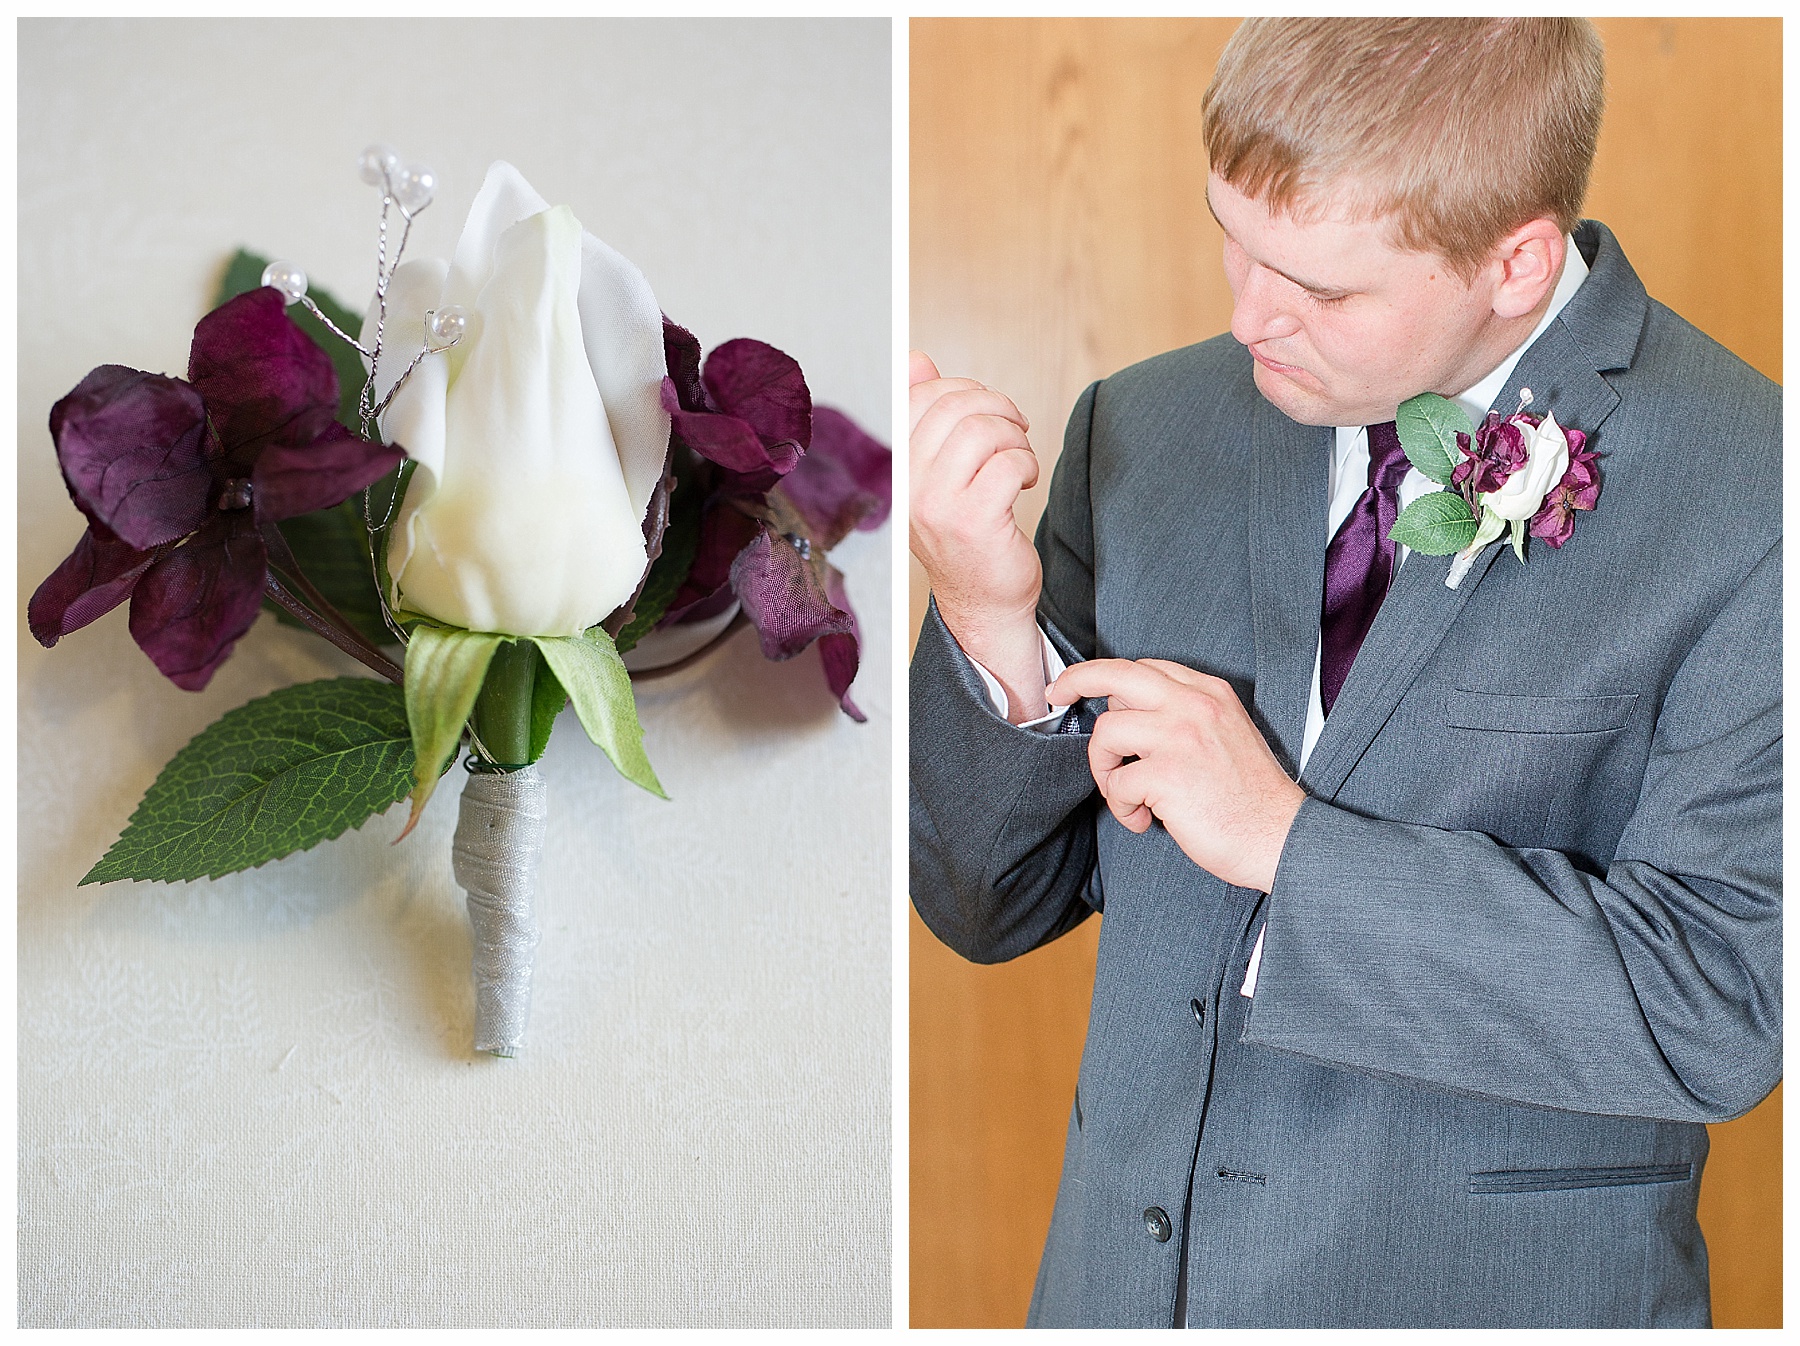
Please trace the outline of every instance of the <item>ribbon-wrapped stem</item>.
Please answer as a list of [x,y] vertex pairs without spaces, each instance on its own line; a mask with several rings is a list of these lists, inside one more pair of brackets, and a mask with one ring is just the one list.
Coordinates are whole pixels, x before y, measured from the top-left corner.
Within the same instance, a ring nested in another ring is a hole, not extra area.
[[521,1050],[530,1007],[530,981],[539,932],[531,907],[546,828],[546,790],[538,769],[530,764],[532,691],[539,657],[532,642],[502,643],[490,663],[470,721],[481,755],[470,758],[470,774],[463,790],[453,852],[454,874],[467,896],[473,940],[473,970],[476,1002],[475,1049],[511,1057]]
[[475,1050],[512,1057],[521,1050],[530,1009],[531,976],[539,932],[533,910],[534,885],[546,834],[547,806],[545,784],[535,765],[505,772],[471,772],[463,789],[453,847],[455,880],[465,890],[473,937],[473,971],[475,994]]

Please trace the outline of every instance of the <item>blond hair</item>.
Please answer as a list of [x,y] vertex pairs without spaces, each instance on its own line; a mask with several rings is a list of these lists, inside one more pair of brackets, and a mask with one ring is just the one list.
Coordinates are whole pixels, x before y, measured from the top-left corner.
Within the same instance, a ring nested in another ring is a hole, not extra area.
[[1267,18],[1244,21],[1225,48],[1203,102],[1205,141],[1213,173],[1274,211],[1306,220],[1338,208],[1354,218],[1391,218],[1398,247],[1442,255],[1466,280],[1502,237],[1533,218],[1550,217],[1567,233],[1578,222],[1605,103],[1603,51],[1599,36],[1587,20],[1546,18]]

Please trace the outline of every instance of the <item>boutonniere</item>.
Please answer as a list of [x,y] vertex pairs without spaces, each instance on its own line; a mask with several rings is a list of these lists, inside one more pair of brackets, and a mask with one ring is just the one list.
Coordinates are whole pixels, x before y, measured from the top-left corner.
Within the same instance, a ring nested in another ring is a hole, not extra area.
[[1518,408],[1508,417],[1491,410],[1477,429],[1458,405],[1441,395],[1426,392],[1399,406],[1395,423],[1401,445],[1412,465],[1445,489],[1422,496],[1401,512],[1389,535],[1394,542],[1429,555],[1457,554],[1444,583],[1455,590],[1483,549],[1509,531],[1514,552],[1523,564],[1527,534],[1557,549],[1572,535],[1576,511],[1593,510],[1601,487],[1596,452],[1586,449],[1586,433],[1560,425],[1552,413],[1540,415],[1527,411],[1533,393],[1522,388]]
[[63,475],[88,531],[28,604],[31,634],[49,647],[129,600],[131,635],[165,676],[201,692],[265,607],[331,642],[375,674],[293,684],[224,714],[169,762],[114,845],[81,881],[214,879],[311,848],[410,798],[406,836],[452,763],[467,753],[451,866],[471,914],[477,1049],[512,1056],[523,1044],[538,929],[531,902],[548,823],[545,780],[537,766],[564,706],[628,781],[666,798],[644,748],[631,677],[681,662],[747,622],[772,660],[818,645],[829,692],[851,718],[861,636],[840,575],[825,555],[852,530],[879,526],[891,504],[890,451],[845,415],[815,403],[798,362],[769,344],[741,337],[712,350],[663,315],[642,272],[498,162],[475,198],[452,261],[401,261],[416,216],[432,203],[435,175],[377,144],[363,153],[361,177],[381,191],[374,296],[361,317],[310,284],[300,266],[239,253],[194,337],[186,379],[105,364],[54,406],[49,423]]

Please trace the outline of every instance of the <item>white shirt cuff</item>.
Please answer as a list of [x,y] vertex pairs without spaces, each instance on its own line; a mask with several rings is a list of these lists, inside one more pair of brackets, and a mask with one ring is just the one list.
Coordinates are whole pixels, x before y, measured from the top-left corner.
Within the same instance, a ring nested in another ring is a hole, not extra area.
[[[965,651],[964,656],[979,676],[987,692],[991,706],[1000,717],[1009,719],[1010,701],[1003,686],[981,663],[968,656]],[[1040,627],[1041,654],[1046,686],[1060,676],[1067,665]],[[1055,733],[1068,713],[1069,707],[1054,707],[1044,715],[1016,726],[1042,733]]]
[[1242,996],[1253,998],[1256,983],[1259,971],[1266,928],[1266,920],[1263,927],[1259,930],[1253,950],[1248,962],[1245,976],[1239,992]]

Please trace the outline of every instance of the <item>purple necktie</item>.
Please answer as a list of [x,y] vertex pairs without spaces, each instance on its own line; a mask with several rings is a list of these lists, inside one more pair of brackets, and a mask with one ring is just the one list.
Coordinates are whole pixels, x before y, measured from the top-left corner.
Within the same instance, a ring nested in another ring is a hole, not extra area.
[[1395,544],[1387,537],[1399,514],[1399,489],[1409,467],[1393,421],[1367,426],[1370,459],[1368,485],[1330,543],[1326,555],[1321,626],[1320,694],[1323,711],[1328,715],[1388,589],[1395,561]]

